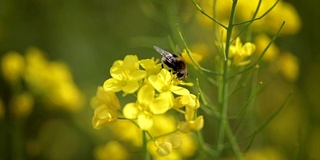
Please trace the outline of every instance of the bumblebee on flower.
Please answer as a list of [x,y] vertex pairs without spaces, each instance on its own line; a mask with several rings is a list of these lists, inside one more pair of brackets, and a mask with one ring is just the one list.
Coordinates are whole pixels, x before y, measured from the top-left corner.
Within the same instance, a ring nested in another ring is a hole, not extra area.
[[[199,108],[199,102],[197,97],[190,93],[190,91],[181,85],[190,85],[190,83],[183,82],[175,73],[163,68],[161,63],[153,58],[139,60],[136,55],[128,55],[122,60],[116,60],[110,70],[111,77],[104,82],[103,87],[98,87],[97,95],[91,99],[91,105],[95,111],[92,123],[94,128],[98,129],[109,124],[116,123],[117,120],[128,120],[135,124],[141,131],[148,132],[156,122],[153,117],[156,115],[164,115],[171,109],[179,111],[177,113],[188,114],[192,113],[188,110],[193,109],[192,114],[195,114],[196,109]],[[123,97],[133,95],[137,99],[124,105],[120,105],[119,100],[115,93],[123,91]],[[156,147],[163,146],[150,133],[148,138],[155,142]],[[199,127],[193,127],[201,130],[203,124],[200,124]],[[186,115],[183,117],[195,117],[195,115]],[[185,109],[185,111],[181,108],[185,106],[191,109]],[[164,156],[169,155],[171,151],[170,152],[160,155]],[[177,127],[174,132],[178,131],[178,127]],[[191,121],[191,119],[186,119],[187,121]]]

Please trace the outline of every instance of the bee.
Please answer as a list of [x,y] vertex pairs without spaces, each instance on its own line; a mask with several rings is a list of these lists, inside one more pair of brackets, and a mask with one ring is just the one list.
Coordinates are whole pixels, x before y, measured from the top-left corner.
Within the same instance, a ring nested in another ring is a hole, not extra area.
[[162,62],[167,66],[172,69],[173,72],[171,73],[176,74],[177,78],[181,80],[187,78],[188,74],[187,67],[184,60],[182,56],[178,56],[170,53],[156,46],[154,46],[154,49],[159,53],[162,55]]

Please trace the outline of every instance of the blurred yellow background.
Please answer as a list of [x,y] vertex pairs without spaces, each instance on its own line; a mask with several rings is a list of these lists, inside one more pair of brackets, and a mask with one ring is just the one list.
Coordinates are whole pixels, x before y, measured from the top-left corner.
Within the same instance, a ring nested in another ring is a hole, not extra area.
[[[159,57],[153,48],[154,44],[163,48],[170,48],[170,39],[179,45],[175,23],[179,24],[187,42],[193,44],[208,42],[208,46],[214,42],[205,30],[195,25],[195,17],[198,13],[191,1],[179,0],[152,1],[130,0],[107,1],[103,0],[71,0],[67,1],[47,0],[34,0],[22,1],[0,0],[0,57],[2,62],[0,84],[0,159],[95,159],[101,150],[96,150],[109,141],[115,140],[111,137],[117,134],[109,128],[94,130],[91,123],[93,111],[89,104],[90,100],[95,94],[97,87],[110,77],[109,70],[115,60],[121,59],[128,54],[136,54],[141,58]],[[299,64],[299,73],[292,75],[285,75],[285,68],[291,68],[290,64],[277,72],[284,72],[283,78],[277,74],[272,74],[273,68],[268,68],[268,73],[260,75],[259,79],[270,83],[258,98],[259,104],[272,107],[260,108],[255,115],[261,119],[265,119],[282,103],[289,92],[293,92],[293,99],[256,139],[258,145],[254,146],[247,156],[250,160],[265,154],[274,155],[274,159],[320,159],[320,58],[320,0],[286,0],[294,7],[301,19],[301,28],[296,31],[285,36],[280,36],[276,41],[279,50],[291,52],[287,54],[283,53],[284,59],[278,58],[279,63],[291,58]],[[17,85],[16,78],[22,76],[27,79],[21,84]],[[5,66],[13,66],[14,70],[4,71]],[[12,59],[9,64],[5,64],[5,59]],[[204,60],[204,63],[210,64],[210,60]],[[190,78],[196,78],[191,73]]]

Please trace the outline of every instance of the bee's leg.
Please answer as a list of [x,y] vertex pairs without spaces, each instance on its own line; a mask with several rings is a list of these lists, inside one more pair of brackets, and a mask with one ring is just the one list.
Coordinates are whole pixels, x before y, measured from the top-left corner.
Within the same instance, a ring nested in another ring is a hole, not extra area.
[[161,67],[164,68],[163,64],[161,64]]

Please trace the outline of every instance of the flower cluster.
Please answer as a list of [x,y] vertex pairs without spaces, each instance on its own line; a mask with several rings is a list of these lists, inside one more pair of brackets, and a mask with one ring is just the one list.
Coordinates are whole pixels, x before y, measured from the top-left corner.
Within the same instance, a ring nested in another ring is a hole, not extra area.
[[9,107],[10,113],[19,118],[26,117],[33,111],[33,107],[37,98],[40,98],[42,103],[45,103],[47,107],[56,108],[61,108],[68,111],[76,111],[80,109],[83,103],[83,97],[80,91],[74,82],[70,71],[68,67],[65,63],[48,61],[44,56],[42,51],[34,47],[28,49],[25,55],[19,53],[14,51],[7,52],[1,59],[1,72],[2,76],[9,85],[14,94],[10,97]]
[[[180,122],[176,129],[186,132],[200,130],[203,126],[203,116],[197,116],[196,111],[200,106],[198,97],[190,92],[185,86],[191,86],[194,84],[181,81],[172,73],[166,69],[162,68],[161,63],[153,58],[139,60],[136,55],[127,55],[124,59],[115,61],[110,69],[111,78],[107,79],[102,86],[98,87],[96,96],[92,98],[91,105],[94,109],[93,126],[98,129],[109,124],[115,123],[119,118],[128,120],[136,125],[141,130],[150,132],[157,122],[155,116],[169,114],[168,110],[176,110],[176,113],[180,113],[184,114],[185,120]],[[155,141],[155,145],[158,149],[159,155],[168,155],[171,151],[171,149],[177,147],[177,145],[173,145],[170,141],[163,140],[165,141]],[[116,94],[120,92],[124,98],[125,97],[133,96],[135,100],[121,106]]]

